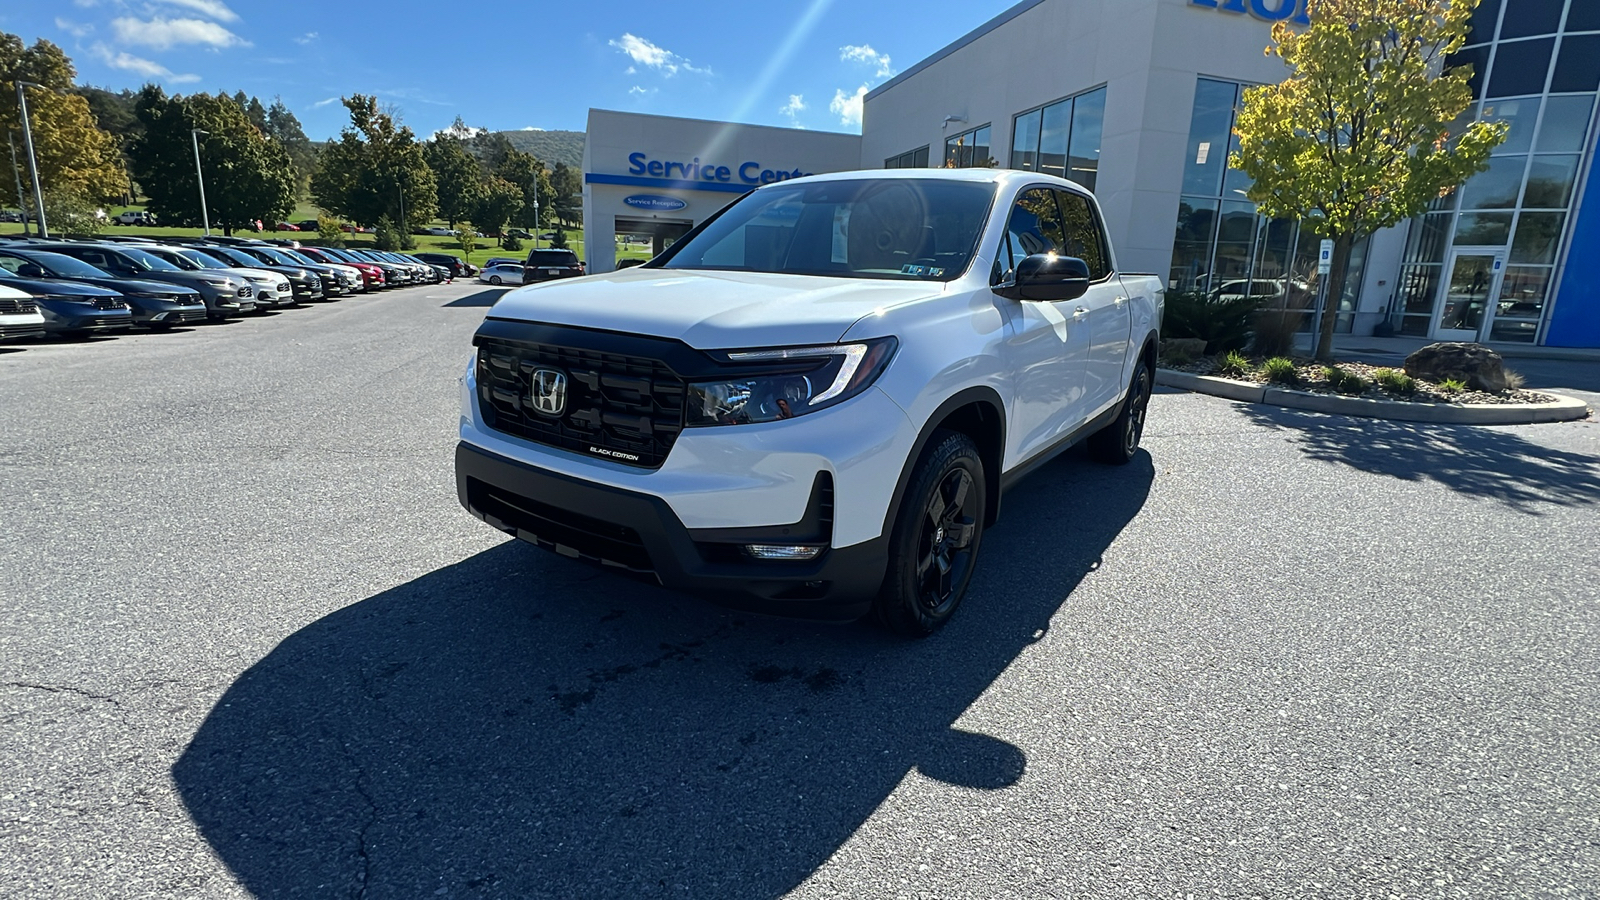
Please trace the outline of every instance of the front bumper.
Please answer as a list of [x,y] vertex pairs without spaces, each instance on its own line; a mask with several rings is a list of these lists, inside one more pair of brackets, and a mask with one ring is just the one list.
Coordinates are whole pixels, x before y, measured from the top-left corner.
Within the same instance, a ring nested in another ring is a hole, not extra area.
[[807,511],[788,536],[789,527],[757,527],[749,529],[688,529],[663,498],[567,476],[531,465],[461,442],[455,452],[458,499],[470,513],[503,532],[571,558],[582,559],[615,570],[655,579],[666,587],[705,595],[735,607],[796,617],[847,620],[865,615],[882,582],[887,562],[887,538],[881,537],[846,547],[829,547],[817,560],[798,562],[749,560],[739,555],[741,543],[785,541],[821,542],[826,536],[803,532],[832,528],[832,480],[824,474],[815,479]]
[[0,341],[25,339],[45,336],[46,330],[43,315],[36,313],[30,314],[0,315]]

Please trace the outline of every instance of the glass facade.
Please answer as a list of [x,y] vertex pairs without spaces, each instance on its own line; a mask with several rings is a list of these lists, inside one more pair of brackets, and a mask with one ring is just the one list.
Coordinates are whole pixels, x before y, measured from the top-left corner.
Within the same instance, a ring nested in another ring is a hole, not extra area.
[[928,168],[930,157],[930,146],[924,146],[886,159],[884,165],[885,169],[900,168]]
[[1449,60],[1451,65],[1472,64],[1474,103],[1463,120],[1504,121],[1510,125],[1507,140],[1495,150],[1489,166],[1412,223],[1402,266],[1395,312],[1398,332],[1433,337],[1436,331],[1456,327],[1450,316],[1442,273],[1457,248],[1490,248],[1505,259],[1504,272],[1476,327],[1482,340],[1534,342],[1544,319],[1581,177],[1600,84],[1600,3],[1595,0],[1484,0],[1474,12],[1469,45]]
[[944,167],[949,168],[990,167],[997,165],[991,154],[991,126],[987,124],[948,138],[945,142]]
[[[1311,305],[1320,237],[1297,221],[1264,217],[1246,195],[1252,183],[1243,171],[1227,168],[1228,152],[1237,149],[1237,138],[1231,133],[1243,91],[1248,85],[1202,78],[1197,81],[1168,286],[1173,290],[1268,297],[1268,305],[1302,309]],[[1364,240],[1353,251],[1345,288],[1341,293],[1338,329],[1350,331],[1368,245]]]
[[1014,120],[1010,168],[1037,171],[1072,180],[1093,191],[1096,183],[1102,139],[1106,89],[1102,87],[1020,114]]

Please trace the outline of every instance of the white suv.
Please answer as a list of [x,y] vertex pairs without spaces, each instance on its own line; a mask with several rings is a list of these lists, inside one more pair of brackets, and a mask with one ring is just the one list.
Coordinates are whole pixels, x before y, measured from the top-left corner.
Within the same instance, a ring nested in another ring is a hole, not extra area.
[[985,526],[996,521],[1003,489],[1082,438],[1103,461],[1124,463],[1138,451],[1152,381],[1162,304],[1159,278],[1118,273],[1093,195],[1074,183],[1034,173],[983,169],[852,172],[801,178],[759,188],[732,204],[644,267],[515,289],[495,304],[475,337],[476,351],[463,380],[456,481],[463,506],[496,528],[547,548],[744,606],[790,615],[856,617],[868,612],[899,632],[927,635],[950,618],[970,582]]

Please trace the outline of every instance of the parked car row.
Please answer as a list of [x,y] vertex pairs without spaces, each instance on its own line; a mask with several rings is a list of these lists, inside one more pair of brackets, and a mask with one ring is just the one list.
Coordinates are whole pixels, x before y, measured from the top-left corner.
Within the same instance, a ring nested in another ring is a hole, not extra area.
[[441,263],[408,254],[362,249],[311,247],[294,241],[223,237],[198,238],[117,236],[92,239],[47,239],[12,236],[0,238],[0,342],[52,335],[81,336],[125,330],[138,325],[158,331],[207,321],[218,322],[234,317],[416,284],[434,284],[477,271],[452,257]]

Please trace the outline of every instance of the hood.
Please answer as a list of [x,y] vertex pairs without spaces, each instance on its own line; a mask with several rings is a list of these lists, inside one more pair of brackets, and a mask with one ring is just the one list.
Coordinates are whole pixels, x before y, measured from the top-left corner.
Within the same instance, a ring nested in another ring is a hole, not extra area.
[[163,281],[111,278],[97,279],[77,278],[65,278],[59,280],[101,288],[121,294],[135,292],[141,293],[180,294],[192,293],[191,288]]
[[[0,285],[17,289],[36,297],[44,295],[81,296],[90,298],[120,296],[118,292],[75,281],[13,277],[0,278]],[[162,284],[159,289],[170,290],[170,285]]]
[[223,269],[213,269],[209,270],[248,280],[267,281],[276,283],[286,278],[284,273],[263,268],[253,267],[231,267]]
[[554,281],[514,289],[497,302],[490,312],[491,317],[584,327],[678,339],[698,349],[724,349],[836,342],[855,322],[882,309],[944,293],[943,283],[724,271],[645,269],[636,267],[602,275]]

